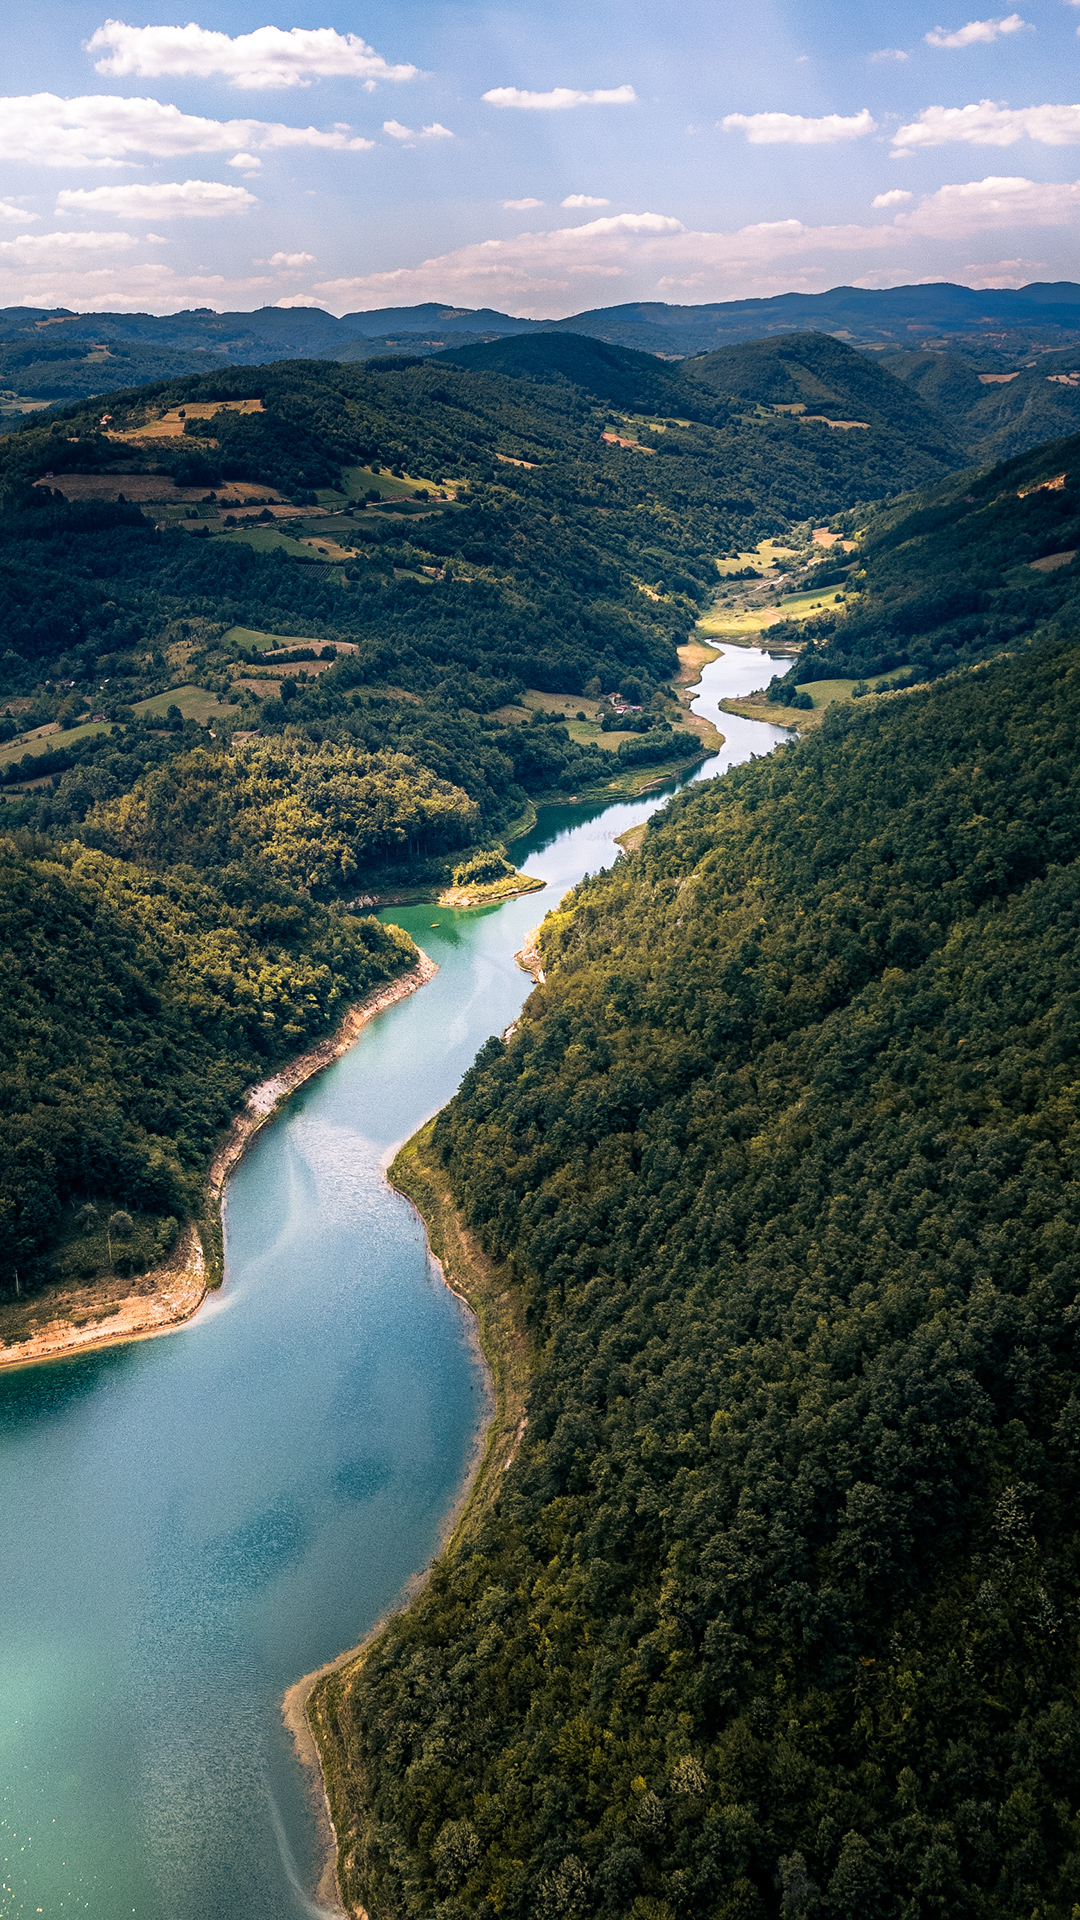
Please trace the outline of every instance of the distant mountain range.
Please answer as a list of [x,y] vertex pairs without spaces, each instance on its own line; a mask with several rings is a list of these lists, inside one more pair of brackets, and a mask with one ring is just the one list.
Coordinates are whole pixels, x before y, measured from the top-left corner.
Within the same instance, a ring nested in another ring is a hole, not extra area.
[[[818,295],[790,293],[771,298],[685,306],[653,302],[630,303],[550,321],[428,303],[335,317],[318,308],[265,308],[249,314],[195,309],[168,315],[87,313],[19,307],[0,309],[0,410],[10,422],[28,410],[232,365],[256,365],[300,357],[350,362],[489,349],[485,364],[497,371],[500,345],[524,336],[578,335],[665,361],[686,361],[750,343],[808,333],[828,336],[881,358],[880,364],[909,387],[972,458],[1000,458],[1080,426],[1080,283],[1035,283],[1017,290],[976,290],[948,283],[871,291],[843,286]],[[757,399],[755,361],[743,363],[736,351],[729,391],[743,393],[743,373]],[[553,363],[547,361],[531,369],[534,377],[552,377]],[[814,398],[800,388],[788,400]]]

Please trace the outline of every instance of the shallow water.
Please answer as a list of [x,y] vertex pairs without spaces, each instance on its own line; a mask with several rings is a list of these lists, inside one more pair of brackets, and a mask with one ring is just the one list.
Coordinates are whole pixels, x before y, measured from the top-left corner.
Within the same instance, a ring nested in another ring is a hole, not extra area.
[[[449,1098],[482,1042],[514,1019],[532,985],[512,961],[527,932],[576,880],[616,857],[615,835],[646,818],[667,796],[659,792],[602,809],[550,808],[514,855],[548,890],[475,914],[421,907],[387,910],[439,963],[435,980],[373,1021],[350,1052],[291,1100],[283,1117],[259,1137],[227,1187],[225,1285],[187,1326],[164,1338],[0,1375],[0,1499],[5,1528],[0,1584],[0,1917],[88,1915],[94,1920],[287,1920],[314,1912],[315,1834],[308,1789],[280,1723],[281,1696],[292,1681],[358,1641],[433,1551],[469,1458],[487,1396],[462,1309],[433,1274],[419,1221],[382,1175],[394,1148]],[[717,713],[718,698],[761,686],[781,664],[756,649],[731,648],[706,670],[694,706],[718,720],[726,746],[691,777],[707,778],[787,737],[780,730]]]

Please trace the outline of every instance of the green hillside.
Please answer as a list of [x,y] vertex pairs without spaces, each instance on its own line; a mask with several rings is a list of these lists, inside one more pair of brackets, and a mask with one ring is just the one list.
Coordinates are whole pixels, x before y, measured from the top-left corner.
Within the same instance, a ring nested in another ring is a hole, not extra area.
[[[449,349],[436,358],[483,372],[502,372],[542,384],[567,382],[614,409],[663,417],[721,430],[720,446],[738,455],[739,469],[758,497],[779,501],[788,490],[787,518],[801,517],[793,490],[811,475],[831,488],[838,507],[855,491],[866,500],[917,485],[931,470],[941,474],[962,463],[962,447],[949,424],[876,360],[822,334],[803,333],[728,347],[671,366],[644,354],[561,331],[508,339],[482,346]],[[673,442],[648,440],[647,444],[662,452]]]
[[996,461],[1016,456],[1048,440],[1077,431],[1080,426],[1080,378],[1080,356],[1075,347],[1040,349],[1035,360],[1017,363],[1015,357],[978,349],[964,356],[942,350],[893,350],[874,356],[879,366],[904,382],[946,421],[974,461]]
[[[688,757],[663,691],[717,583],[717,561],[847,508],[942,475],[950,461],[901,430],[841,433],[752,407],[647,356],[556,333],[464,350],[468,365],[394,360],[354,367],[307,360],[122,391],[45,424],[30,422],[0,442],[0,698],[20,702],[0,722],[7,785],[63,774],[59,792],[21,801],[9,820],[69,831],[139,775],[193,742],[180,729],[195,688],[207,696],[199,715],[221,734],[303,727],[368,752],[403,752],[472,799],[479,837],[499,837],[538,793],[573,793],[608,782],[613,766],[600,744],[538,714],[527,728],[514,724],[525,688],[582,696],[628,688],[653,715],[657,737],[619,753],[655,766]],[[310,658],[277,677],[234,634],[246,632],[310,642]],[[845,348],[839,359],[911,413],[910,394]],[[50,723],[62,729],[44,748],[31,736]],[[83,733],[96,711],[115,732]]]
[[837,421],[861,421],[873,433],[884,433],[929,456],[958,465],[959,448],[947,425],[912,390],[883,367],[878,357],[857,352],[842,342],[814,333],[799,333],[722,348],[686,362],[683,373],[688,385],[699,384],[714,392],[732,394],[757,405],[793,407]]
[[1074,632],[1080,603],[1080,574],[1074,560],[1080,545],[1080,439],[1079,435],[1045,445],[983,473],[973,473],[863,518],[857,556],[822,564],[811,579],[845,586],[845,610],[806,628],[812,643],[783,681],[783,688],[841,673],[868,678],[904,665],[916,681],[974,663],[1002,649],[1028,644],[1033,637]]
[[357,1668],[327,1682],[319,1701],[348,1897],[378,1916],[594,1915],[600,1920],[765,1920],[767,1916],[1072,1920],[1080,1871],[1077,1615],[1077,1019],[1080,1008],[1080,651],[1061,643],[901,700],[838,711],[818,735],[679,798],[651,823],[640,852],[583,884],[541,937],[547,976],[509,1040],[492,1039],[435,1127],[434,1148],[468,1224],[518,1292],[532,1343],[528,1425],[484,1516]]
[[48,1251],[88,1203],[105,1219],[113,1206],[155,1223],[197,1213],[208,1159],[251,1084],[337,1022],[351,1001],[416,958],[408,937],[369,918],[330,914],[293,889],[233,873],[218,887],[191,872],[121,861],[89,848],[4,835],[0,837],[0,920],[4,985],[0,1003],[0,1223],[0,1286],[6,1295],[31,1292],[49,1278]]

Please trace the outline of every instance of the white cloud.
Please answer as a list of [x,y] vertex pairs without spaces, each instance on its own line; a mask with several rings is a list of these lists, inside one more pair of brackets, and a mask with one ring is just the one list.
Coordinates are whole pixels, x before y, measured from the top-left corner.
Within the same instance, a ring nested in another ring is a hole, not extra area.
[[909,190],[894,189],[878,194],[871,203],[873,209],[880,209],[895,206],[899,206],[913,199],[913,195]]
[[1014,13],[1006,18],[970,21],[960,28],[951,32],[939,27],[925,34],[925,42],[932,47],[944,49],[960,49],[976,44],[992,42],[1001,36],[1007,36],[1025,29],[1032,30],[1019,14]]
[[128,183],[94,189],[63,190],[58,193],[56,212],[104,214],[123,219],[164,219],[186,217],[214,217],[245,212],[257,203],[255,197],[243,187],[190,179],[184,182],[152,184]]
[[867,108],[852,116],[830,115],[813,118],[779,112],[765,112],[749,115],[735,113],[727,115],[720,124],[725,131],[744,131],[749,144],[788,144],[811,145],[828,144],[860,138],[876,130],[876,123]]
[[1080,229],[1080,183],[1058,185],[992,176],[982,181],[942,187],[915,205],[900,207],[876,223],[813,227],[794,219],[759,223],[731,232],[688,232],[676,218],[652,214],[604,216],[575,227],[521,233],[508,240],[489,239],[396,271],[317,282],[317,291],[334,311],[357,310],[432,300],[471,306],[496,304],[514,312],[542,317],[626,299],[677,297],[690,291],[697,301],[798,290],[817,291],[836,284],[841,274],[853,284],[898,284],[958,277],[957,243],[968,249],[979,234],[1037,227],[1063,229],[1063,245],[1071,252]]
[[[1047,264],[1043,261],[1017,258],[979,265],[972,265],[962,269],[970,285],[981,288],[1012,289],[1018,288],[1045,274]],[[1075,5],[1079,0],[1071,0]]]
[[437,121],[422,128],[420,138],[425,139],[455,139],[454,133]]
[[910,56],[904,50],[893,48],[884,48],[871,53],[868,57],[872,63],[906,62]]
[[40,218],[39,214],[27,212],[22,208],[7,200],[0,200],[0,220],[6,220],[24,222],[35,221]]
[[283,309],[293,309],[316,308],[324,311],[324,303],[312,295],[298,294],[290,296],[283,296],[273,303],[276,308]]
[[632,85],[627,84],[613,89],[598,89],[586,91],[563,87],[558,87],[545,92],[523,90],[513,87],[492,88],[481,96],[485,102],[503,108],[514,108],[534,110],[560,110],[589,105],[612,105],[635,104],[637,97]]
[[609,199],[581,194],[572,194],[563,199],[560,204],[565,209],[583,209],[606,206],[610,204]]
[[530,197],[513,200],[507,200],[502,203],[504,211],[525,211],[540,207],[544,204],[542,200]]
[[946,186],[925,197],[918,207],[897,217],[897,225],[909,233],[952,239],[994,229],[1044,227],[1072,224],[1080,215],[1080,181],[1069,183],[1034,182],[1023,177],[991,176],[980,181]]
[[374,142],[351,134],[347,127],[338,126],[328,132],[249,119],[222,121],[185,114],[176,107],[151,98],[96,95],[67,99],[49,93],[0,99],[0,158],[33,164],[87,167],[123,165],[130,154],[165,159],[197,153],[281,149],[305,147],[350,151],[370,150]]
[[[79,254],[58,248],[54,255],[0,255],[0,304],[22,304],[45,308],[66,306],[77,312],[135,311],[169,314],[191,305],[237,310],[264,304],[279,283],[267,276],[228,277],[199,270],[184,275],[159,262],[125,259],[115,264],[83,266]],[[119,235],[127,250],[137,245],[127,235]]]
[[88,52],[107,51],[96,63],[97,72],[110,75],[225,77],[234,88],[249,90],[277,89],[305,85],[322,77],[345,77],[371,82],[379,80],[401,81],[413,78],[418,70],[412,65],[390,65],[358,36],[325,29],[263,27],[235,38],[197,25],[135,27],[110,19],[86,43]]
[[612,216],[601,216],[577,228],[563,230],[574,235],[588,237],[611,234],[634,233],[671,234],[685,232],[683,224],[674,217],[645,212],[640,214],[628,213]]
[[306,252],[291,253],[279,251],[271,255],[268,263],[271,267],[295,269],[314,262],[315,257]]
[[383,131],[397,141],[411,140],[414,136],[414,130],[401,124],[398,120],[391,119],[383,123]]
[[0,241],[0,257],[9,262],[23,260],[35,263],[47,256],[65,257],[82,252],[127,251],[138,244],[135,238],[126,232],[62,232],[58,231],[37,235],[21,235],[9,240]]
[[262,162],[257,157],[245,152],[236,153],[228,162],[228,165],[246,173],[252,173],[261,170]]
[[1043,105],[1014,110],[988,99],[959,108],[931,107],[924,109],[916,121],[900,128],[894,136],[894,153],[899,156],[917,149],[957,142],[1007,147],[1026,137],[1047,145],[1080,144],[1080,105]]

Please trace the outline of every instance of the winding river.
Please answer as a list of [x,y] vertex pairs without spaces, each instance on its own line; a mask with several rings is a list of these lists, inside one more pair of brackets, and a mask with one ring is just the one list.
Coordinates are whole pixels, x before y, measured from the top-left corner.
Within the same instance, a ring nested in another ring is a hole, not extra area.
[[[393,1148],[450,1097],[482,1041],[514,1019],[531,985],[512,960],[527,930],[583,873],[611,863],[615,836],[650,815],[665,793],[600,809],[548,808],[515,856],[548,890],[478,914],[419,907],[388,911],[440,964],[435,980],[367,1026],[354,1048],[292,1099],[283,1118],[260,1136],[228,1185],[226,1285],[188,1325],[167,1337],[0,1375],[0,1672],[0,1916],[86,1916],[98,1920],[289,1920],[322,1912],[309,1895],[318,1870],[310,1793],[281,1724],[281,1697],[289,1684],[358,1640],[431,1556],[471,1455],[487,1392],[463,1312],[432,1270],[419,1220],[383,1179]],[[706,779],[788,737],[777,729],[718,713],[719,699],[760,686],[777,664],[757,649],[731,648],[706,668],[693,703],[726,733],[725,749],[691,776]]]

